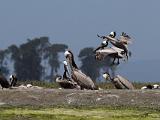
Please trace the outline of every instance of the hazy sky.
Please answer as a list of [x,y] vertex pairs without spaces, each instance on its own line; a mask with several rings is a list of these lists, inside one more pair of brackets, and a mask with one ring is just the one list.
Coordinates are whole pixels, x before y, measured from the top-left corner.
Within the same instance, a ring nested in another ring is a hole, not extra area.
[[94,47],[100,44],[100,41],[95,34],[99,33],[101,35],[109,34],[112,31],[116,31],[119,35],[122,31],[126,32],[134,38],[134,43],[129,47],[133,52],[132,61],[143,60],[160,59],[159,53],[160,35],[160,0],[95,0],[0,0],[0,39],[1,43],[0,45],[0,49],[3,49],[7,47],[12,44],[20,44],[26,42],[27,37],[31,39],[36,37],[47,36],[49,37],[51,42],[64,43],[68,45],[75,52],[79,52],[80,49],[85,47],[92,46]]

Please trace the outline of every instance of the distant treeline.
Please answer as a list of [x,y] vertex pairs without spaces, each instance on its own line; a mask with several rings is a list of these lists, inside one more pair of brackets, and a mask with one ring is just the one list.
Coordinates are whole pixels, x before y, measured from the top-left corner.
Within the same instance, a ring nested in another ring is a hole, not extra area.
[[[60,69],[60,67],[62,60],[59,59],[59,53],[63,53],[68,47],[68,45],[64,44],[51,44],[48,37],[41,37],[39,38],[29,39],[28,38],[26,43],[22,44],[19,46],[15,45],[15,44],[10,46],[6,49],[4,50],[0,50],[0,74],[2,74],[5,76],[7,76],[11,74],[16,74],[19,80],[43,80],[52,81],[57,74],[64,74],[62,73],[58,73],[58,69]],[[100,61],[96,61],[94,57],[94,53],[93,52],[94,48],[90,47],[86,48],[84,48],[79,51],[78,57],[81,62],[81,64],[80,69],[85,73],[90,76],[93,80],[97,80],[97,79],[100,75],[100,70],[109,64],[111,62],[107,62],[105,61],[110,61],[109,59],[104,61],[104,62]],[[77,57],[76,54],[75,52],[75,57]]]

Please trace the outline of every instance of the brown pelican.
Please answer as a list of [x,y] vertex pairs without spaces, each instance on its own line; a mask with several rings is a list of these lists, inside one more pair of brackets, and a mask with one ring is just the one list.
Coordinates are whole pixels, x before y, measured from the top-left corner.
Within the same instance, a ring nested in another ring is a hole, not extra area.
[[77,83],[81,88],[82,89],[93,89],[91,90],[97,89],[94,83],[91,78],[83,73],[82,72],[78,67],[75,62],[74,59],[73,53],[69,50],[66,50],[64,54],[66,58],[68,63],[69,63],[71,70],[72,78],[76,83],[77,81]]
[[126,79],[119,75],[118,75],[113,78],[111,78],[110,74],[106,72],[106,73],[103,74],[103,77],[107,80],[111,80],[111,81],[117,89],[134,89],[134,86],[131,84],[133,83],[131,83]]
[[[63,77],[61,76],[57,76],[56,81],[62,88],[67,89],[72,89],[76,88],[79,89],[80,88],[77,84],[77,83],[72,80],[69,76],[68,66],[66,61],[63,62],[64,66],[64,72]],[[68,77],[67,75],[68,73]]]
[[97,47],[94,51],[95,53],[98,49],[99,50],[103,49],[108,46],[108,41],[104,40],[99,47]]
[[113,45],[116,47],[117,47],[124,50],[124,53],[126,56],[128,60],[128,53],[130,55],[128,51],[128,46],[127,48],[128,45],[131,41],[130,42],[131,38],[131,37],[125,33],[123,31],[119,39],[117,39],[115,38],[116,34],[116,32],[111,32],[110,34],[106,36],[102,36],[102,37],[98,35],[98,37],[103,38],[101,39],[106,39],[106,41],[108,41]]
[[119,64],[119,59],[121,59],[125,57],[124,54],[124,50],[113,46],[114,47],[108,48],[98,49],[99,47],[95,50],[95,57],[97,60],[101,60],[105,57],[108,56],[112,58],[113,58],[113,64],[114,64],[117,57],[118,62],[117,60],[117,64]]
[[15,84],[16,86],[17,78],[16,79],[14,78],[10,79],[10,84],[5,77],[1,75],[0,76],[0,84],[3,90],[3,88],[10,88],[14,86]]
[[[116,33],[117,32],[113,31],[109,34],[109,37],[114,38],[116,37]],[[107,39],[107,37],[105,36],[101,36],[97,34],[97,36],[103,39]]]

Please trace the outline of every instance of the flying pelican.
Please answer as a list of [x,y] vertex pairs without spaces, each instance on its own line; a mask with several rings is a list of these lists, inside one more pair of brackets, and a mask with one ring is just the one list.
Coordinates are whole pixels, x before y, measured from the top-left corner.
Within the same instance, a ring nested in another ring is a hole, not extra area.
[[[16,79],[14,78],[10,79],[10,84],[5,77],[1,75],[0,76],[0,84],[3,90],[3,88],[10,88],[16,85],[17,79],[16,77]],[[12,76],[12,75],[11,74],[11,76]]]
[[98,49],[99,50],[103,49],[108,46],[108,41],[104,40],[99,47],[97,47],[94,51],[95,53]]
[[110,34],[106,36],[102,36],[102,38],[100,35],[100,38],[105,39],[107,41],[108,41],[114,46],[124,50],[124,55],[125,53],[127,60],[128,58],[128,53],[130,56],[128,49],[128,45],[131,41],[130,42],[131,38],[131,37],[125,33],[123,31],[119,39],[117,39],[115,38],[116,34],[116,32],[111,32]]
[[[81,88],[77,85],[78,84],[71,79],[73,78],[70,78],[69,74],[70,76],[68,69],[68,65],[66,61],[63,61],[64,66],[64,70],[63,79],[62,76],[57,76],[56,80],[57,84],[58,82],[59,84],[62,88],[68,89],[72,89],[77,88],[77,89]],[[68,77],[67,75],[68,73]]]
[[116,57],[117,59],[117,64],[119,64],[119,59],[121,59],[125,57],[124,54],[124,50],[113,46],[109,48],[104,48],[98,49],[101,47],[99,47],[94,51],[95,53],[95,57],[97,60],[101,60],[105,58],[104,57],[108,56],[112,58],[113,58],[113,65],[115,63]]
[[126,79],[119,75],[118,75],[113,78],[112,79],[109,73],[105,72],[103,75],[103,77],[107,80],[111,80],[111,81],[117,89],[134,89],[134,86],[131,84],[133,83],[131,83]]
[[66,58],[68,63],[69,63],[71,70],[72,78],[76,83],[77,81],[77,83],[81,88],[82,89],[90,89],[92,90],[97,89],[92,79],[88,76],[83,73],[82,72],[78,67],[75,62],[74,59],[73,53],[69,50],[66,50],[64,54]]

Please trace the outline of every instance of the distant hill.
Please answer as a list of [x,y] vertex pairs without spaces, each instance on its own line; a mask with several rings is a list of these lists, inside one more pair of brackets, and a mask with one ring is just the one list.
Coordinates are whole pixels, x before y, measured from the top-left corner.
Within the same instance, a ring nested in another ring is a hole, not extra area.
[[131,81],[134,81],[139,82],[137,81],[144,82],[160,82],[160,60],[145,60],[143,61],[129,62],[121,65],[116,72],[117,74],[121,74],[123,76],[127,78]]

